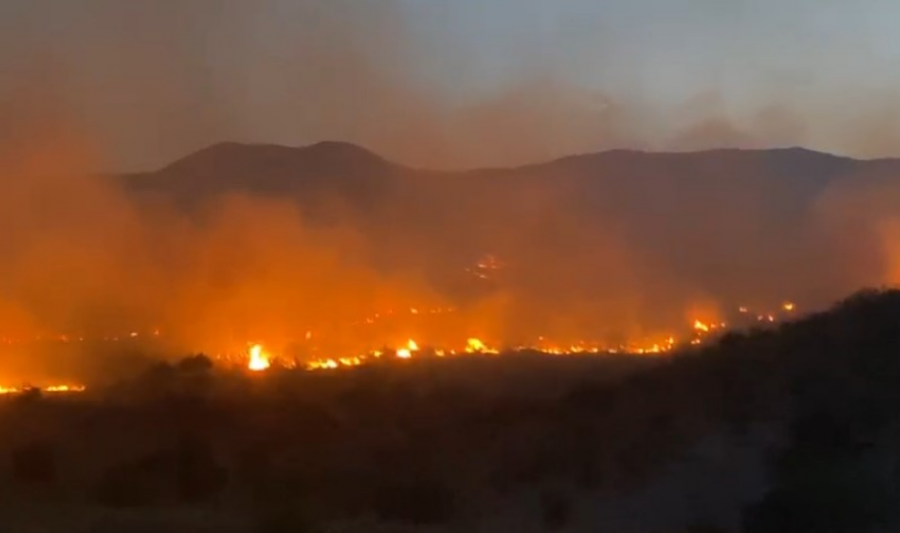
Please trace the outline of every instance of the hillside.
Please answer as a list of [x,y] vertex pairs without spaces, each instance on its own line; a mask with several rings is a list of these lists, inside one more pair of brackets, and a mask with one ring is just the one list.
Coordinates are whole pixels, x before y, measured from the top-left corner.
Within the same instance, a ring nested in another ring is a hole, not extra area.
[[[128,176],[125,182],[132,194],[163,196],[192,211],[222,194],[242,194],[293,202],[311,224],[338,224],[353,228],[368,242],[380,265],[421,271],[452,286],[455,276],[485,253],[496,254],[512,265],[537,265],[517,282],[522,288],[541,279],[553,294],[599,295],[608,292],[608,284],[593,286],[585,280],[621,278],[626,272],[634,284],[651,288],[665,299],[682,299],[686,293],[700,291],[734,303],[752,295],[765,302],[790,298],[804,305],[821,305],[861,286],[882,283],[882,222],[900,213],[879,199],[896,197],[900,191],[900,160],[855,160],[798,148],[763,150],[721,150],[685,153],[654,153],[618,151],[572,156],[541,164],[515,168],[444,172],[425,171],[394,164],[359,146],[330,142],[299,148],[228,143],[211,146],[152,173]],[[564,256],[569,266],[555,263]]]
[[[220,531],[285,531],[311,527],[310,522],[343,526],[340,531],[639,531],[651,533],[741,532],[890,532],[900,521],[896,506],[900,358],[900,291],[861,292],[828,310],[770,330],[728,335],[715,345],[662,360],[618,358],[496,357],[389,363],[382,367],[321,374],[290,372],[250,377],[218,369],[196,356],[176,365],[158,364],[134,380],[75,399],[27,397],[0,404],[0,419],[11,434],[0,446],[11,460],[0,481],[4,513],[13,532],[40,525],[47,531],[111,531],[143,525],[151,530]],[[25,503],[36,501],[59,511],[38,513]]]

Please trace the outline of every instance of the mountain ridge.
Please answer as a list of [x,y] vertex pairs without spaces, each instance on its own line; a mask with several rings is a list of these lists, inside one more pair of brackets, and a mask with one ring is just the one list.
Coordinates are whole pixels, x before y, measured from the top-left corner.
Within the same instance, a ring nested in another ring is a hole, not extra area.
[[898,162],[900,158],[892,157],[858,158],[800,146],[761,148],[714,148],[698,150],[654,150],[619,148],[570,154],[542,161],[518,165],[462,168],[450,170],[411,166],[392,159],[362,145],[346,141],[332,140],[323,140],[311,144],[296,146],[273,143],[260,143],[229,141],[217,142],[178,158],[157,170],[131,174],[144,174],[161,172],[188,161],[196,157],[219,156],[228,156],[230,152],[240,151],[246,154],[252,151],[259,153],[279,153],[283,155],[329,157],[337,159],[343,157],[366,158],[373,162],[378,161],[394,166],[412,170],[434,172],[445,174],[458,174],[484,171],[517,170],[543,166],[569,160],[581,160],[606,157],[626,156],[630,157],[689,158],[718,155],[731,156],[751,156],[764,154],[814,158],[814,157],[865,163]]
[[[593,265],[592,273],[608,270],[606,254],[621,254],[625,265],[660,270],[687,286],[702,286],[712,294],[739,299],[752,286],[774,298],[815,299],[821,303],[858,287],[858,279],[874,279],[883,261],[878,217],[900,216],[879,198],[900,197],[900,159],[858,160],[796,147],[759,150],[726,149],[696,152],[645,152],[620,150],[578,155],[523,167],[458,171],[423,170],[396,164],[364,148],[349,143],[325,142],[297,148],[233,143],[213,145],[159,171],[129,176],[123,182],[128,193],[136,198],[148,193],[189,212],[203,211],[215,197],[238,194],[294,204],[306,225],[339,224],[357,233],[387,263],[403,269],[460,272],[488,251],[512,262],[546,264],[562,257],[574,264]],[[816,263],[815,284],[809,280],[808,264]],[[565,268],[559,266],[559,284],[566,285]]]
[[195,168],[217,162],[216,160],[237,160],[251,156],[270,158],[303,158],[322,161],[339,161],[343,159],[353,159],[370,163],[390,163],[374,152],[356,144],[339,141],[323,141],[308,145],[297,147],[267,143],[245,143],[226,141],[212,144],[175,160],[152,173],[163,173]]

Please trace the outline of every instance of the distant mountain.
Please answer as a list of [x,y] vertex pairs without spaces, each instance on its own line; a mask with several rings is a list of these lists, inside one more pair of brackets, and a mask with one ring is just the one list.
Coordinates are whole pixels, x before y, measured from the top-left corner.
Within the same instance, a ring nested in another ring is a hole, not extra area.
[[[814,261],[819,279],[807,288],[840,285],[850,276],[843,246],[820,228],[820,205],[830,191],[841,191],[841,197],[873,187],[892,187],[900,171],[900,160],[858,160],[797,148],[762,150],[729,149],[679,153],[655,153],[620,150],[571,156],[539,164],[513,168],[442,172],[416,169],[393,163],[364,148],[349,143],[325,142],[298,148],[270,145],[216,144],[153,172],[129,176],[125,184],[134,194],[158,194],[191,209],[223,193],[246,193],[294,201],[313,222],[342,220],[359,228],[378,247],[409,265],[427,268],[450,264],[454,270],[488,250],[522,263],[547,264],[553,257],[564,256],[595,267],[600,278],[615,261],[627,263],[641,281],[642,269],[663,270],[672,283],[704,284],[714,290],[748,290],[764,279],[772,291],[802,292],[807,270]],[[567,267],[560,265],[557,274],[565,279]],[[847,291],[856,287],[842,285],[833,290]],[[860,264],[873,258],[858,257]]]
[[860,161],[799,148],[764,150],[714,150],[701,152],[661,153],[620,150],[571,156],[544,163],[507,169],[479,169],[461,172],[438,172],[418,170],[393,163],[360,146],[339,142],[322,142],[305,147],[293,148],[275,145],[220,143],[191,154],[157,171],[132,176],[128,183],[136,190],[155,190],[182,199],[201,200],[212,194],[227,192],[249,192],[261,194],[295,194],[326,193],[344,195],[353,201],[398,187],[405,190],[396,192],[402,197],[413,191],[432,196],[469,196],[499,189],[498,195],[502,197],[524,187],[563,191],[580,200],[621,206],[623,202],[636,202],[636,206],[655,207],[662,199],[666,205],[694,198],[701,200],[712,194],[734,196],[766,194],[771,203],[800,208],[835,181],[886,166],[900,168],[900,160]]
[[371,152],[353,144],[334,142],[323,142],[306,147],[295,148],[273,145],[253,145],[234,143],[221,143],[206,148],[174,162],[155,172],[130,176],[129,184],[134,190],[162,192],[184,202],[194,203],[214,195],[229,192],[249,192],[257,194],[292,195],[331,192],[351,198],[362,198],[378,192],[382,180],[401,169]]

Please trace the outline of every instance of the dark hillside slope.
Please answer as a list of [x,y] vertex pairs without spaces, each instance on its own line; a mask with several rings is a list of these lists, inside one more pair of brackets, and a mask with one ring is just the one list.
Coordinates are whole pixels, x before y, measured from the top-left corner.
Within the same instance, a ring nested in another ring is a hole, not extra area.
[[248,193],[292,198],[307,205],[313,205],[302,200],[321,201],[327,198],[347,202],[359,209],[376,203],[393,175],[403,170],[361,147],[346,143],[324,142],[298,149],[274,145],[248,145],[236,143],[220,143],[191,154],[153,173],[130,176],[127,183],[135,191],[152,191],[165,193],[188,207],[216,195],[228,193]]
[[[784,326],[775,331],[726,336],[717,346],[642,378],[645,390],[667,391],[681,381],[681,391],[700,391],[694,405],[720,405],[721,422],[734,431],[760,424],[784,428],[786,442],[772,458],[772,488],[762,501],[746,509],[744,531],[790,533],[827,531],[858,532],[894,530],[900,523],[898,506],[900,474],[900,376],[900,291],[862,291],[826,312]],[[676,393],[659,403],[685,404],[681,394]],[[677,419],[681,410],[676,407],[669,415]]]
[[[771,330],[729,334],[710,347],[683,355],[615,384],[588,384],[516,421],[503,420],[506,428],[540,425],[545,428],[526,453],[510,441],[509,447],[525,457],[531,482],[538,486],[562,479],[571,479],[573,500],[580,502],[571,514],[577,531],[616,526],[604,522],[623,506],[646,510],[640,517],[629,517],[628,526],[642,531],[694,531],[689,524],[711,528],[696,531],[797,532],[834,531],[848,532],[893,531],[900,522],[898,507],[900,473],[900,385],[900,291],[867,291],[853,296],[829,310]],[[724,467],[735,473],[718,481],[691,484]],[[767,457],[769,473],[753,472],[755,456]],[[711,451],[704,446],[724,438],[729,451]],[[747,454],[744,464],[729,465],[729,453]],[[759,493],[758,478],[769,478],[768,488]],[[693,510],[672,503],[684,500]],[[739,526],[741,507],[744,525]]]
[[[665,299],[679,299],[688,287],[734,303],[753,294],[764,300],[791,298],[803,304],[824,304],[859,287],[883,282],[879,217],[900,215],[891,203],[872,210],[871,199],[900,196],[900,160],[860,161],[797,148],[769,150],[720,150],[686,153],[654,153],[618,151],[573,156],[528,167],[453,172],[432,172],[400,166],[351,144],[330,142],[299,148],[264,145],[220,144],[195,153],[156,172],[126,177],[125,184],[138,197],[149,194],[168,198],[191,210],[224,193],[241,193],[295,202],[312,222],[343,223],[359,230],[383,264],[418,270],[440,279],[459,273],[485,253],[498,254],[510,264],[535,266],[536,271],[521,273],[521,285],[538,279],[556,282],[551,292],[564,293],[578,280],[577,294],[595,295],[609,293],[609,280],[627,272],[634,284]],[[564,256],[570,264],[555,264]]]

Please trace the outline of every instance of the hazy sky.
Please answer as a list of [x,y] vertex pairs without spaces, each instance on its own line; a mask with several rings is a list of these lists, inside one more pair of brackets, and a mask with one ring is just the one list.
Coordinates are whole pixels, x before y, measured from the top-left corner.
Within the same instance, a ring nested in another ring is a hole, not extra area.
[[4,0],[0,5],[0,83],[7,108],[22,110],[21,98],[28,94],[29,112],[63,109],[105,154],[108,165],[120,168],[152,168],[218,140],[303,144],[327,138],[358,142],[407,163],[443,167],[520,163],[571,153],[618,147],[667,149],[798,144],[859,156],[900,155],[900,38],[896,37],[900,3],[888,0],[443,0],[167,0],[128,2],[119,0]]

